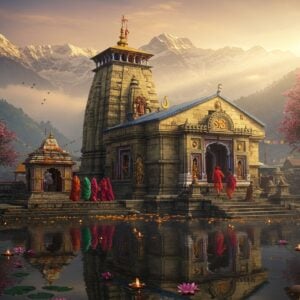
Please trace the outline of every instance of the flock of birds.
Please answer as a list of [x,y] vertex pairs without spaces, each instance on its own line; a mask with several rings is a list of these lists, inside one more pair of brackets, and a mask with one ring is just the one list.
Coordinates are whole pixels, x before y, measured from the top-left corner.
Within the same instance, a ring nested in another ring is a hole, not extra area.
[[[36,88],[37,84],[36,86],[36,83],[31,83],[33,84],[29,84],[30,88],[32,89]],[[48,98],[43,98],[41,102],[41,105],[44,105],[46,103],[47,99]],[[47,95],[49,95],[52,93],[49,91],[47,91]],[[22,85],[24,85],[25,87],[26,84],[23,80]]]

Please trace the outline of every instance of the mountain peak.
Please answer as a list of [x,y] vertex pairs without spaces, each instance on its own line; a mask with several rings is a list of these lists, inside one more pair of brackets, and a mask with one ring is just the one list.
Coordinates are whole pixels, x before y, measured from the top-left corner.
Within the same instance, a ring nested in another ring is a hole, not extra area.
[[191,41],[187,38],[180,38],[168,33],[163,33],[151,39],[151,41],[147,44],[141,47],[141,49],[147,51],[157,54],[164,51],[169,50],[177,52],[182,52],[186,50],[195,48],[195,47]]
[[0,56],[2,56],[14,58],[20,59],[21,55],[19,49],[7,39],[4,35],[0,34]]

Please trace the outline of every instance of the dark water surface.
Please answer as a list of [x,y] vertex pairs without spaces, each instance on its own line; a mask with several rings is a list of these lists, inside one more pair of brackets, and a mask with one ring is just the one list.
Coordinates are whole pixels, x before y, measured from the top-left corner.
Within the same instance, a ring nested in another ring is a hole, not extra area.
[[[18,246],[33,252],[9,257],[0,256],[0,299],[29,299],[28,295],[44,292],[50,293],[57,297],[68,299],[106,299],[224,299],[290,299],[283,288],[300,283],[300,252],[294,251],[294,246],[300,243],[300,223],[285,220],[243,222],[173,218],[161,218],[147,215],[123,219],[79,220],[61,223],[56,220],[42,222],[38,224],[22,226],[8,224],[0,230],[0,253]],[[177,285],[183,282],[196,282],[200,290],[193,296],[181,296],[177,290]],[[35,290],[19,296],[6,295],[7,288],[18,286],[33,286]],[[127,285],[137,277],[146,284],[141,291],[133,290]],[[72,291],[47,291],[44,286],[71,287]],[[110,272],[114,277],[110,280],[104,280],[100,274]],[[286,239],[290,243],[285,246],[278,246],[278,240]]]

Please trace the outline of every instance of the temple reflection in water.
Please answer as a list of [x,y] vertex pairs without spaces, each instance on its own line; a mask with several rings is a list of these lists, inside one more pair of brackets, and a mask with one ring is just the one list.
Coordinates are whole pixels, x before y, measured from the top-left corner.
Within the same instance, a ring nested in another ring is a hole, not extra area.
[[[242,299],[267,280],[267,273],[262,267],[260,246],[261,232],[261,227],[241,224],[236,227],[227,223],[215,223],[211,225],[206,222],[192,220],[185,222],[178,222],[172,221],[160,223],[154,222],[116,223],[109,222],[86,225],[42,226],[28,228],[27,249],[32,249],[35,254],[27,259],[32,266],[38,269],[49,284],[56,283],[63,269],[67,267],[77,255],[82,255],[83,271],[83,277],[87,294],[89,300],[104,299],[163,299],[180,299],[177,289],[178,284],[184,282],[196,282],[199,286],[200,290],[192,299]],[[128,287],[128,283],[137,277],[147,284],[145,288],[137,294]],[[101,279],[101,274],[108,271],[114,275],[113,280],[105,281]]]

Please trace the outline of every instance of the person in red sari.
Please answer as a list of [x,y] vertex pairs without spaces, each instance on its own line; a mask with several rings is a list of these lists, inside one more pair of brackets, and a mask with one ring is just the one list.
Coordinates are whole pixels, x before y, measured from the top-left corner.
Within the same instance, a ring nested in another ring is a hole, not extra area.
[[232,174],[230,170],[229,170],[227,174],[226,183],[226,192],[228,199],[232,199],[233,194],[236,188],[236,179],[233,174]]
[[218,197],[223,189],[223,185],[222,181],[224,177],[224,175],[220,167],[218,166],[216,166],[214,170],[213,177],[214,187],[217,192]]

